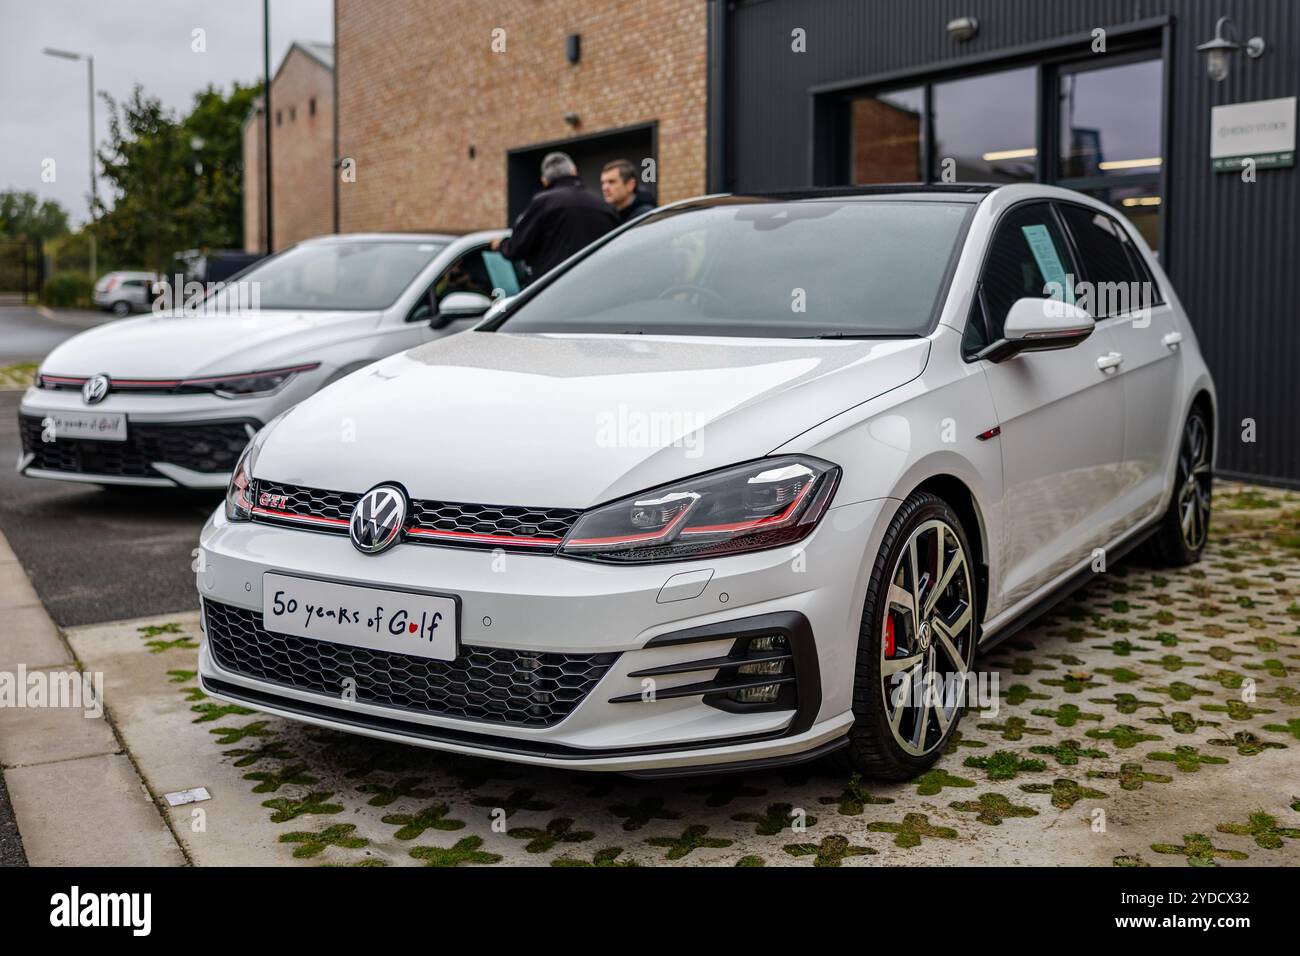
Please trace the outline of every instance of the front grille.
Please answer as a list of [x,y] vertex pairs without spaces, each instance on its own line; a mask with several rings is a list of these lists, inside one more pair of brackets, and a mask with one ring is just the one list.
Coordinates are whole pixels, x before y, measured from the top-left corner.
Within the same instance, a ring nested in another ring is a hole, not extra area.
[[253,420],[175,424],[139,424],[128,421],[127,440],[123,442],[60,438],[50,442],[43,441],[41,417],[19,416],[23,450],[34,455],[31,467],[49,470],[121,477],[163,477],[151,467],[154,462],[173,464],[199,472],[219,474],[231,471],[249,440],[250,430],[260,429],[260,423]]
[[[555,550],[581,514],[579,510],[488,505],[413,499],[410,503],[403,539],[415,543],[515,550],[542,553]],[[309,488],[258,479],[256,483],[254,519],[311,528],[331,533],[347,534],[347,525],[360,494]]]
[[398,709],[461,719],[537,727],[551,726],[563,719],[583,701],[617,658],[617,654],[571,655],[463,645],[455,661],[442,661],[285,635],[262,629],[259,612],[211,601],[203,601],[209,650],[220,667],[239,675],[305,691],[340,697],[349,679],[355,682],[356,701]]

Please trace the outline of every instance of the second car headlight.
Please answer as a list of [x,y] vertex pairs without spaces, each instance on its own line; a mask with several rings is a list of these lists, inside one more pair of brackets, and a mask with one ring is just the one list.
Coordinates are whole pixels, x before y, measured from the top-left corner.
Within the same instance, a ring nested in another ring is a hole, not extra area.
[[320,362],[234,375],[188,379],[181,382],[178,391],[210,391],[220,397],[229,399],[259,396],[271,394],[281,389],[297,374],[314,370],[320,366]]
[[623,563],[670,561],[735,554],[787,545],[809,535],[828,506],[840,476],[839,467],[808,456],[782,456],[731,467],[667,485],[584,512],[567,535],[558,553],[568,556]]

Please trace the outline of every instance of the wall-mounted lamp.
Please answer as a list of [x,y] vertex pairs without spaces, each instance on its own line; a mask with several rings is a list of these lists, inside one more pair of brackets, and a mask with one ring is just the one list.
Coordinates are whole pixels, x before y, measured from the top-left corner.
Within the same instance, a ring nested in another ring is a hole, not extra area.
[[565,44],[566,59],[569,64],[578,64],[581,54],[581,41],[580,34],[575,33],[567,36]]
[[[1229,16],[1223,16],[1218,19],[1215,29],[1215,38],[1197,46],[1197,50],[1206,55],[1206,67],[1209,78],[1217,82],[1224,81],[1230,72],[1230,55],[1241,50],[1243,46],[1237,41],[1239,36],[1235,22]],[[1264,54],[1266,46],[1262,37],[1256,36],[1246,41],[1245,50],[1250,59],[1257,59]]]
[[976,35],[979,29],[979,24],[977,19],[973,17],[962,17],[952,20],[947,24],[946,29],[950,36],[959,41],[967,41]]
[[570,111],[565,113],[563,117],[565,123],[572,127],[577,128],[580,124],[580,116],[575,112]]

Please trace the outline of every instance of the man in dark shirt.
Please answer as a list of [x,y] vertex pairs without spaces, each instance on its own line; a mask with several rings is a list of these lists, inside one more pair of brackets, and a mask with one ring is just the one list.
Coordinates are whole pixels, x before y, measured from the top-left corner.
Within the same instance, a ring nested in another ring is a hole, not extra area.
[[608,162],[603,168],[601,176],[601,188],[604,199],[615,211],[621,224],[656,208],[653,198],[638,182],[635,166],[627,158]]
[[617,216],[603,201],[585,190],[577,176],[576,166],[566,153],[555,152],[547,155],[541,165],[542,190],[534,195],[529,204],[515,222],[510,236],[492,243],[507,259],[526,262],[531,274],[527,282],[533,282],[571,255],[618,226]]

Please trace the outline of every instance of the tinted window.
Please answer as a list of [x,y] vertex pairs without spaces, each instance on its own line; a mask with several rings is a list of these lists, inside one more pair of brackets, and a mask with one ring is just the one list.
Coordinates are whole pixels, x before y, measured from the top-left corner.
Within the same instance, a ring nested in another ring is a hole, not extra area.
[[888,199],[775,202],[736,199],[718,204],[657,213],[593,251],[513,312],[500,328],[508,332],[598,332],[791,337],[836,334],[868,336],[922,334],[928,330],[935,305],[945,290],[946,270],[972,205],[961,203]]
[[[1124,314],[1143,302],[1133,296],[1143,294],[1142,279],[1132,258],[1137,254],[1123,228],[1109,216],[1094,209],[1065,204],[1061,210],[1075,241],[1082,261],[1084,276],[1091,285],[1091,295],[1082,296],[1080,303],[1098,319]],[[1146,301],[1150,302],[1150,292],[1146,291]]]
[[1070,299],[1074,268],[1066,240],[1048,203],[1034,203],[1014,208],[1000,222],[986,256],[980,287],[980,298],[987,324],[983,337],[972,333],[966,339],[968,347],[976,341],[984,345],[1001,337],[1007,314],[1014,302],[1025,297],[1046,298],[1053,297]]

